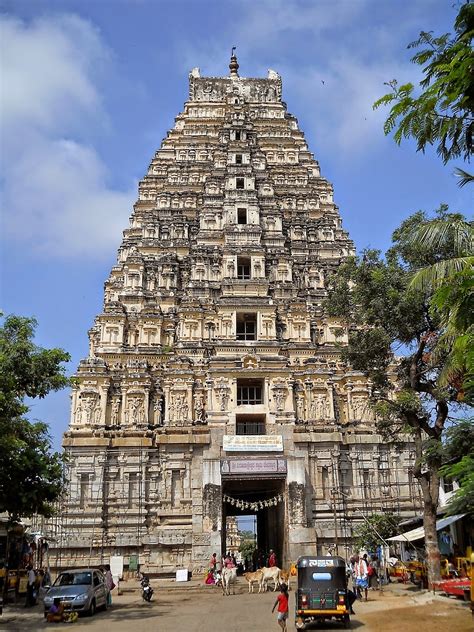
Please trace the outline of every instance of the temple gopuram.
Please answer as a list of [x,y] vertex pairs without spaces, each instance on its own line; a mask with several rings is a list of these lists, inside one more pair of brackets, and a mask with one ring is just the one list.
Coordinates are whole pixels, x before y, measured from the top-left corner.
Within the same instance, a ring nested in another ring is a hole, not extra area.
[[189,97],[139,183],[138,195],[114,265],[105,284],[103,309],[89,332],[89,355],[78,366],[73,392],[70,424],[63,443],[68,459],[68,489],[52,553],[63,567],[103,563],[111,555],[123,555],[125,566],[137,561],[144,572],[169,574],[181,567],[196,571],[205,568],[212,552],[225,552],[229,518],[255,516],[257,546],[266,553],[272,548],[283,567],[304,553],[351,552],[353,531],[369,513],[389,511],[408,518],[420,507],[418,487],[412,476],[413,450],[411,443],[388,445],[376,431],[374,415],[368,403],[372,387],[364,374],[355,371],[341,360],[340,347],[347,343],[347,331],[324,313],[327,279],[354,250],[334,201],[332,185],[323,176],[296,120],[282,99],[282,79],[270,69],[266,78],[241,78],[236,56],[232,55],[227,77],[203,77],[197,67],[189,74]]

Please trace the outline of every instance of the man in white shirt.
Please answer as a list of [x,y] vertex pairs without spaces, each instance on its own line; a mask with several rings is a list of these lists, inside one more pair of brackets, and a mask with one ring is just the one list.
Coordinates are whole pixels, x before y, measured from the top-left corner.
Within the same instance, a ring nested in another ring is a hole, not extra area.
[[25,606],[31,606],[36,605],[36,600],[34,596],[34,592],[36,579],[36,575],[31,564],[27,568],[28,571],[27,576],[27,589],[26,602]]
[[362,597],[362,588],[365,593],[365,601],[368,601],[368,567],[365,559],[358,556],[356,556],[354,567],[356,582],[357,592],[361,599]]

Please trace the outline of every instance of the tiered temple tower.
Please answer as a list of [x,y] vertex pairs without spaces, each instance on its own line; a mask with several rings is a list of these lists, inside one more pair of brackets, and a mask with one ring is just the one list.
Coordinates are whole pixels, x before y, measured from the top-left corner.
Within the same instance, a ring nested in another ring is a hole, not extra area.
[[353,529],[366,513],[388,509],[411,515],[419,497],[411,476],[413,454],[409,444],[389,446],[376,433],[368,400],[370,386],[365,376],[342,363],[339,348],[347,341],[345,329],[325,315],[326,279],[354,250],[334,203],[332,186],[322,175],[295,118],[283,103],[281,76],[270,70],[266,79],[240,78],[234,54],[227,78],[201,77],[197,67],[189,75],[189,98],[139,184],[139,195],[105,288],[104,307],[91,330],[89,356],[80,363],[73,392],[70,426],[63,443],[69,458],[69,489],[57,545],[62,565],[105,562],[109,554],[123,554],[126,567],[133,554],[149,572],[171,572],[184,565],[194,570],[206,565],[212,551],[224,551],[226,516],[256,514],[258,547],[267,551],[272,547],[284,563],[307,551],[348,550]]

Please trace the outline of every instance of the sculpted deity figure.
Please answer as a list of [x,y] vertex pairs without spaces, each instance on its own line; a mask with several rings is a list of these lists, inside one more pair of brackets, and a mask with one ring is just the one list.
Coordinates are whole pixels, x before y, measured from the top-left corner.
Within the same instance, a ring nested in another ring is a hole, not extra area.
[[194,404],[194,419],[196,423],[203,423],[204,419],[204,396],[201,392],[195,395]]
[[159,426],[162,425],[162,421],[163,403],[161,395],[157,395],[153,405],[154,417],[154,424]]
[[140,424],[144,421],[144,414],[143,403],[139,397],[133,397],[129,399],[129,403],[128,410],[129,414],[128,418],[131,423]]
[[363,419],[366,409],[366,399],[362,396],[354,396],[352,399],[353,417],[358,420]]
[[182,423],[186,423],[188,421],[189,411],[189,405],[187,401],[186,395],[182,396],[181,417]]
[[111,425],[119,425],[119,417],[120,403],[120,399],[117,397],[113,399],[111,406]]
[[81,404],[81,400],[78,399],[78,402],[75,411],[75,422],[78,424],[82,424],[83,409]]
[[229,393],[227,387],[223,386],[221,386],[216,389],[217,397],[219,401],[221,411],[225,411],[226,410],[229,398]]
[[303,393],[299,392],[296,395],[296,416],[297,422],[302,422],[304,419],[304,415],[305,401]]
[[309,415],[310,419],[314,420],[318,418],[317,416],[318,402],[317,398],[318,397],[313,394],[311,400]]
[[286,395],[283,389],[276,389],[274,393],[274,397],[277,411],[283,411],[284,409],[285,402],[286,398]]
[[94,415],[95,405],[96,407],[96,401],[92,397],[88,397],[84,399],[83,403],[85,415],[85,423],[88,424],[92,423]]

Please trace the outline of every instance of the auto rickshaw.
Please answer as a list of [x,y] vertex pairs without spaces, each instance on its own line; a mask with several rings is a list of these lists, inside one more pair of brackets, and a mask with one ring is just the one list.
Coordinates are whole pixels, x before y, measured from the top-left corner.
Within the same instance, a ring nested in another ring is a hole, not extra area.
[[295,619],[296,630],[308,630],[312,625],[325,620],[333,618],[343,623],[345,628],[350,628],[350,607],[348,597],[346,569],[346,564],[344,559],[340,557],[318,556],[301,556],[296,563],[298,573],[297,580]]

